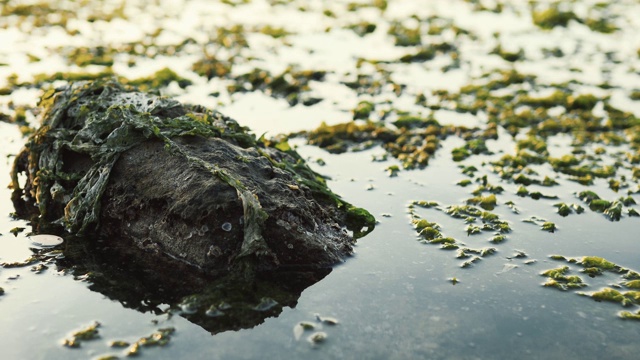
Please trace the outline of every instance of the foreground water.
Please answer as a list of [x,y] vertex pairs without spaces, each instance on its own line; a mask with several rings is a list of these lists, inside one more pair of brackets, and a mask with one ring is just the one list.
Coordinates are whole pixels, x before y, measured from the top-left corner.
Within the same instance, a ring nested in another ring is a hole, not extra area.
[[[297,139],[289,140],[317,171],[330,178],[329,187],[348,201],[370,210],[380,222],[375,231],[359,241],[354,256],[301,294],[295,307],[285,307],[281,314],[249,329],[213,334],[180,315],[144,313],[92,289],[92,284],[52,266],[38,274],[31,266],[0,269],[0,342],[2,359],[41,359],[98,358],[110,355],[124,357],[124,350],[109,346],[115,340],[134,342],[163,328],[175,327],[168,346],[144,348],[142,358],[242,359],[259,358],[459,359],[523,358],[527,359],[606,358],[635,359],[640,351],[640,322],[619,317],[620,311],[638,312],[638,302],[626,308],[615,302],[598,302],[587,295],[606,287],[625,291],[620,274],[609,271],[592,278],[580,272],[581,265],[549,258],[550,254],[571,257],[597,256],[630,270],[640,271],[638,244],[639,219],[627,211],[638,207],[629,203],[618,222],[592,210],[574,194],[588,189],[609,200],[625,197],[640,200],[633,162],[617,154],[634,153],[633,142],[594,142],[581,146],[587,154],[600,156],[594,163],[615,165],[618,177],[596,178],[588,184],[572,181],[571,176],[555,172],[548,163],[528,166],[558,182],[556,186],[527,185],[528,191],[556,195],[558,199],[536,199],[515,195],[521,185],[494,173],[490,164],[513,152],[527,130],[523,128],[515,139],[508,134],[508,126],[499,126],[497,139],[486,139],[487,151],[454,163],[451,152],[466,144],[458,135],[443,139],[426,167],[387,175],[386,167],[404,165],[378,145],[363,151],[333,154]],[[386,110],[392,120],[404,112],[426,116],[431,112],[441,124],[486,128],[486,116],[416,105],[416,97],[422,92],[430,105],[439,100],[430,91],[446,89],[452,92],[495,69],[512,69],[537,75],[537,84],[528,90],[532,96],[548,96],[538,85],[575,81],[565,86],[574,94],[594,94],[600,101],[629,112],[628,118],[640,117],[640,104],[632,95],[640,85],[637,30],[640,9],[634,2],[617,1],[602,11],[592,2],[577,2],[572,9],[580,20],[605,13],[618,30],[606,35],[576,20],[544,31],[533,25],[527,4],[515,2],[500,13],[479,9],[473,3],[441,1],[428,2],[390,1],[384,12],[374,5],[347,12],[348,2],[291,1],[279,5],[254,1],[234,6],[225,3],[165,1],[136,14],[137,4],[129,3],[123,18],[86,21],[82,11],[67,26],[80,32],[72,36],[58,27],[37,27],[6,14],[3,20],[0,80],[16,72],[19,82],[32,83],[38,74],[65,71],[97,73],[105,65],[68,63],[69,49],[100,45],[121,47],[129,43],[152,44],[152,50],[114,55],[112,73],[131,79],[148,76],[167,66],[193,84],[182,89],[175,80],[160,89],[185,101],[211,106],[251,127],[258,136],[313,129],[323,122],[334,124],[351,121],[360,101],[371,101],[378,110],[369,115],[377,120]],[[463,205],[486,174],[486,183],[503,186],[494,211],[513,229],[502,244],[489,243],[490,232],[468,236],[465,223],[440,211],[448,205]],[[423,43],[455,43],[461,62],[446,53],[424,62],[400,62],[400,56],[414,53],[419,46],[401,47],[387,31],[396,20],[410,30],[432,16],[451,21],[475,36],[458,39],[449,26],[442,34],[421,34]],[[278,74],[290,64],[305,70],[328,71],[323,81],[310,81],[296,105],[276,90],[235,92],[229,90],[242,75],[257,67]],[[10,189],[1,188],[0,199],[0,263],[21,262],[31,255],[28,223],[11,218]],[[464,268],[455,251],[440,250],[439,245],[422,243],[410,220],[419,217],[438,223],[442,232],[473,249],[496,248],[496,252]],[[9,168],[24,141],[19,125],[0,122],[0,183],[9,183]],[[290,33],[282,38],[244,29],[249,46],[236,48],[237,37],[228,48],[208,44],[219,26],[230,26],[243,23],[248,28],[280,27]],[[20,105],[27,108],[26,125],[36,122],[31,110],[43,90],[25,84],[0,97],[3,112],[13,116]],[[208,51],[219,59],[236,56],[231,77],[200,77],[192,65]],[[548,279],[541,272],[567,265],[587,286],[566,291],[542,286]],[[576,140],[567,133],[544,137],[549,154],[556,157],[572,153]],[[100,338],[83,342],[78,350],[62,346],[63,340],[97,321]],[[312,331],[299,332],[298,323],[308,321],[328,336],[318,345],[305,341]],[[582,204],[586,212],[562,217],[553,205],[560,202]],[[523,58],[513,63],[492,52],[498,43],[510,52],[524,51]],[[359,74],[371,76],[382,85],[370,83],[359,90],[345,85]],[[557,232],[541,231],[540,225],[523,222],[534,215],[555,224]],[[377,29],[361,37],[348,27],[365,22],[376,23]],[[415,200],[437,201],[442,209],[409,206]],[[162,53],[162,46],[180,44],[187,38],[194,39],[173,53]],[[95,8],[109,14],[119,4],[107,2]],[[338,325],[317,322],[316,315],[338,319]],[[459,165],[479,169],[472,177],[462,173]],[[324,100],[306,107],[304,97]],[[462,178],[472,180],[470,188],[457,185]],[[495,10],[496,2],[477,2]],[[611,185],[610,180],[621,180],[621,189]],[[543,56],[558,50],[564,56]],[[52,3],[55,9],[73,5]],[[55,23],[56,12],[46,20]],[[513,86],[503,92],[522,90]],[[358,58],[378,61],[361,63]],[[511,200],[518,212],[507,206]]]

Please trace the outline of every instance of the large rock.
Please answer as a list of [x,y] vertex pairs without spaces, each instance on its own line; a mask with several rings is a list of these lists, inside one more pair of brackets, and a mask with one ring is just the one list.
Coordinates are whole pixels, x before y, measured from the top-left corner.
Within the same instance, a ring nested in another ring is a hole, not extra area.
[[[331,266],[351,254],[354,240],[373,229],[375,221],[370,214],[343,201],[326,187],[323,178],[309,169],[299,155],[285,143],[257,139],[233,120],[199,106],[182,105],[175,100],[135,91],[113,82],[80,83],[45,94],[42,101],[45,111],[41,127],[30,138],[15,163],[13,171],[14,202],[19,215],[30,216],[37,232],[57,226],[87,241],[100,241],[136,257],[163,262],[178,262],[214,275],[237,270],[266,271],[285,268],[319,268]],[[26,174],[27,179],[23,186],[19,182],[19,173]]]

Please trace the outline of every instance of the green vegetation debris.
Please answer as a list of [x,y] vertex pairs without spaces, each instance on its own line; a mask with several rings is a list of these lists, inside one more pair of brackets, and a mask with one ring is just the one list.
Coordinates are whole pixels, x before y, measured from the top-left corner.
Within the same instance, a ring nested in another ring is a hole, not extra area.
[[592,293],[588,296],[590,296],[597,301],[604,301],[620,303],[623,306],[640,305],[640,292],[636,291],[627,291],[623,293],[611,288],[605,288],[597,292]]
[[565,291],[571,289],[575,289],[584,287],[586,285],[579,276],[569,276],[565,275],[569,272],[569,268],[567,266],[563,266],[563,267],[547,270],[540,274],[549,278],[544,285],[546,287],[553,287]]
[[620,268],[617,265],[605,259],[600,257],[590,256],[585,256],[578,262],[582,265],[587,268],[593,267],[598,268],[604,270],[614,270]]
[[469,204],[478,205],[482,208],[486,210],[492,210],[496,207],[497,199],[495,195],[491,194],[492,195],[484,196],[478,196],[467,200],[468,205]]
[[63,343],[64,346],[72,348],[77,348],[81,346],[81,342],[86,341],[94,340],[99,338],[99,333],[98,328],[100,327],[100,323],[96,321],[91,325],[84,329],[77,331],[72,334],[70,338],[64,340]]
[[640,310],[635,313],[630,312],[626,311],[623,311],[619,313],[619,317],[623,319],[630,320],[640,320]]
[[551,222],[545,222],[541,225],[541,229],[548,232],[554,233],[557,229],[555,223]]

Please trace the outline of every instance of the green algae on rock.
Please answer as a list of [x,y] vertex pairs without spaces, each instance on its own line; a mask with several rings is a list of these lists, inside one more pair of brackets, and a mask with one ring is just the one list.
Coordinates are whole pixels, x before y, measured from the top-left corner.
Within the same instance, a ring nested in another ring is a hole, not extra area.
[[[77,83],[60,90],[48,92],[41,101],[46,110],[41,128],[29,138],[26,147],[16,159],[12,173],[13,197],[17,212],[25,217],[32,217],[35,228],[62,227],[76,235],[98,237],[150,256],[188,264],[212,273],[225,272],[246,260],[261,269],[295,266],[326,267],[340,261],[350,254],[354,240],[374,229],[375,219],[367,212],[345,202],[327,188],[323,178],[309,169],[299,155],[290,149],[280,150],[271,142],[259,140],[233,120],[199,106],[182,105],[175,100],[142,93],[112,81]],[[25,173],[28,178],[23,190],[18,180],[19,173]]]

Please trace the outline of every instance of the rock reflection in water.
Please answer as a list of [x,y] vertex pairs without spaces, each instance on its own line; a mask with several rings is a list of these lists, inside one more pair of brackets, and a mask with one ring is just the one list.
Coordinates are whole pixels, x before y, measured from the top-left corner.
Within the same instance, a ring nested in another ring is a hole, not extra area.
[[151,259],[127,255],[117,249],[108,247],[99,241],[95,246],[79,238],[65,239],[64,248],[64,256],[55,260],[59,270],[70,271],[77,278],[90,282],[89,288],[119,302],[125,307],[144,312],[149,312],[159,315],[167,312],[170,316],[177,314],[200,326],[212,334],[228,331],[251,328],[262,323],[266,318],[279,316],[284,307],[295,307],[303,290],[322,279],[331,272],[331,268],[312,269],[300,268],[258,273],[249,270],[220,277],[212,277],[192,267],[176,261],[171,261],[160,263]]

